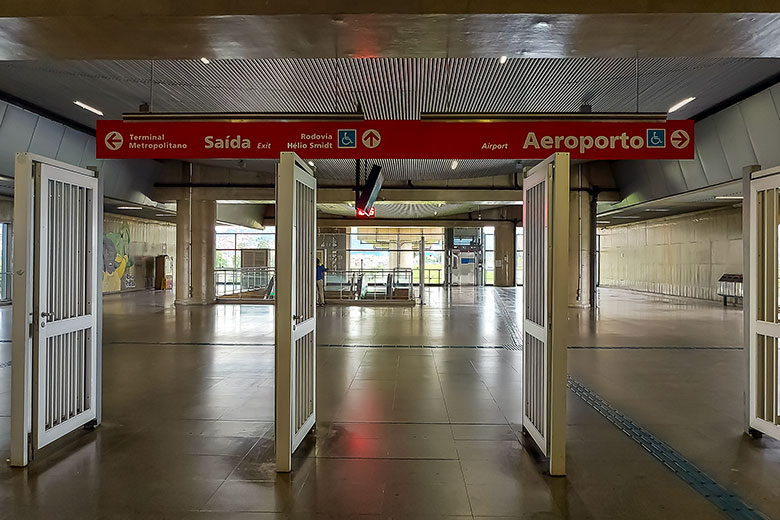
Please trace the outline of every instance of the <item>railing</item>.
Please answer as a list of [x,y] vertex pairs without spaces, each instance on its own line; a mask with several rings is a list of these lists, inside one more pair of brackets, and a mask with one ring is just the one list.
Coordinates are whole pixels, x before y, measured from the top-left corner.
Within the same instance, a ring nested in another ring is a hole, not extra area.
[[414,301],[413,276],[412,269],[401,269],[375,270],[331,270],[326,273],[324,282],[325,300],[358,301]]
[[275,272],[273,267],[248,267],[244,268],[222,269],[215,270],[215,293],[218,298],[246,300],[273,300],[275,285]]

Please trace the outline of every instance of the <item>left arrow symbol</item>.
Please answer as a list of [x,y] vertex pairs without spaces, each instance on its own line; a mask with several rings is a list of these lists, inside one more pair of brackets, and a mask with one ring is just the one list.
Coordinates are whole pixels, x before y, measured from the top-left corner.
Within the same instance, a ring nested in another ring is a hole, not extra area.
[[123,143],[123,137],[120,133],[116,131],[112,131],[107,134],[105,138],[105,143],[106,147],[110,150],[115,151],[122,147]]

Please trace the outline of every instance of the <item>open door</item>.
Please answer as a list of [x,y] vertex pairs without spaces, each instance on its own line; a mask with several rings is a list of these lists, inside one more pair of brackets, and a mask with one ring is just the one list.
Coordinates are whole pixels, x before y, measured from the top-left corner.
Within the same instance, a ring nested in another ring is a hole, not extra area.
[[27,154],[17,155],[15,186],[14,282],[15,292],[13,307],[11,464],[17,466],[26,465],[36,450],[99,418],[100,399],[99,370],[100,341],[99,242],[102,207],[97,173]]
[[311,169],[293,152],[283,152],[277,172],[276,219],[276,276],[275,333],[276,337],[275,378],[276,397],[275,418],[276,465],[279,472],[291,471],[292,454],[315,424],[316,372],[316,180]]
[[566,400],[567,370],[567,328],[569,193],[569,153],[556,153],[529,171],[523,182],[523,222],[525,238],[524,293],[523,428],[549,462],[549,474],[558,476],[565,475]]
[[745,210],[749,219],[749,234],[748,255],[746,259],[746,282],[748,286],[745,311],[748,315],[748,337],[745,345],[749,349],[748,408],[749,428],[780,440],[780,373],[778,361],[780,357],[780,301],[778,297],[779,244],[780,224],[780,168],[750,173],[749,194],[745,201]]

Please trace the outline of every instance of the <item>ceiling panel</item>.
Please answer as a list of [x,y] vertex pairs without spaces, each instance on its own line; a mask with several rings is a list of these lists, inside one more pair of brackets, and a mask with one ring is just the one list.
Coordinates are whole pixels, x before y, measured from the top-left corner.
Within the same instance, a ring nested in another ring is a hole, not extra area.
[[590,103],[596,112],[636,110],[638,86],[640,111],[663,111],[683,97],[696,96],[698,100],[673,116],[686,118],[779,73],[780,59],[689,58],[565,58],[514,58],[502,65],[494,58],[382,58],[348,59],[318,58],[306,59],[215,60],[208,64],[190,60],[131,61],[60,61],[0,62],[0,90],[92,127],[96,118],[72,104],[76,98],[101,109],[110,118],[118,118],[124,112],[137,110],[139,103],[151,101],[155,111],[353,112],[360,106],[368,119],[417,119],[421,112],[538,112],[577,111],[582,103]]
[[[140,103],[149,102],[154,111],[192,112],[221,111],[272,112],[363,112],[368,119],[418,119],[421,113],[538,112],[577,111],[582,104],[590,104],[594,112],[620,112],[631,111],[662,112],[684,97],[697,96],[695,101],[671,116],[678,118],[691,117],[780,74],[780,59],[716,58],[514,58],[501,65],[496,58],[317,58],[297,59],[215,60],[208,64],[191,60],[129,61],[62,61],[0,62],[0,91],[92,128],[97,117],[73,104],[77,99],[102,110],[107,118],[120,118],[123,112],[137,111]],[[388,180],[452,179],[514,173],[516,161],[463,161],[454,171],[447,160],[433,161],[379,161]],[[348,183],[355,181],[353,161],[316,161],[322,179]],[[274,171],[260,161],[254,164],[261,171]]]

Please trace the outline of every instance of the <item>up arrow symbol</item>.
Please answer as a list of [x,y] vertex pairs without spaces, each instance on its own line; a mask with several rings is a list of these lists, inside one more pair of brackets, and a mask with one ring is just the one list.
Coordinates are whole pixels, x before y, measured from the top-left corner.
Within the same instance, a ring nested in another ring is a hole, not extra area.
[[365,131],[362,135],[362,143],[368,148],[374,148],[378,146],[381,141],[381,137],[378,131],[370,129]]

